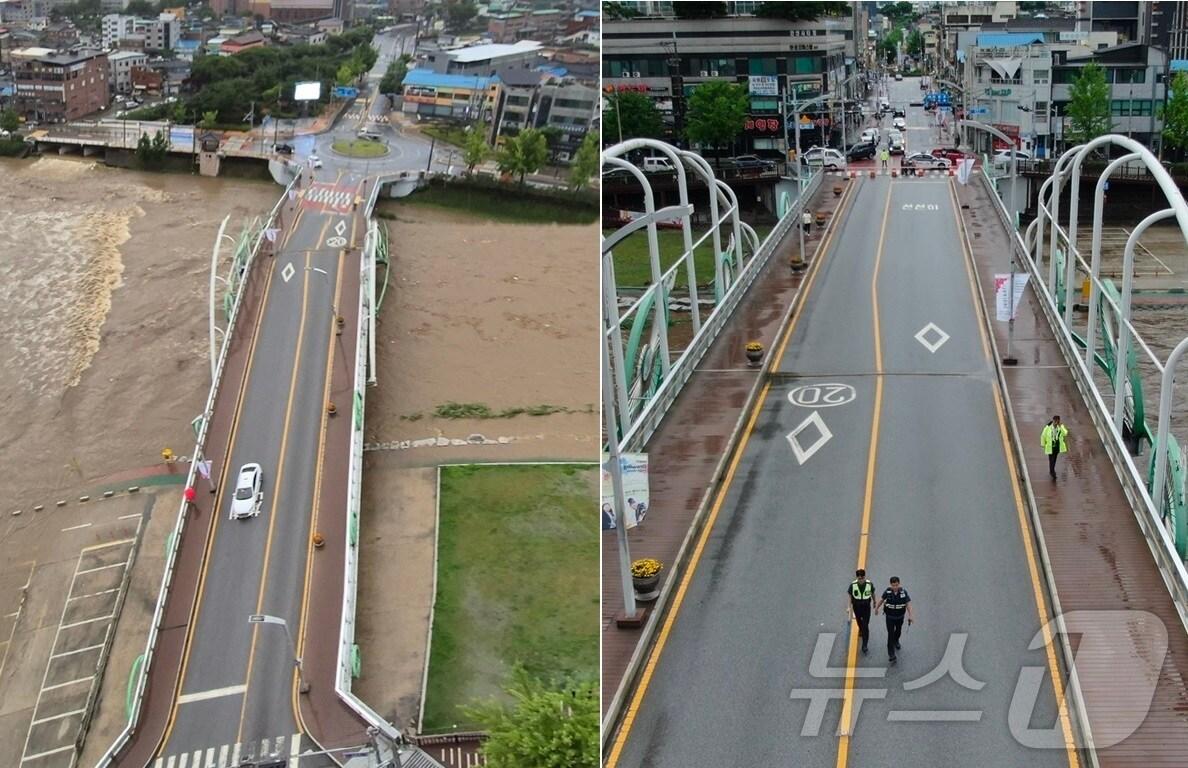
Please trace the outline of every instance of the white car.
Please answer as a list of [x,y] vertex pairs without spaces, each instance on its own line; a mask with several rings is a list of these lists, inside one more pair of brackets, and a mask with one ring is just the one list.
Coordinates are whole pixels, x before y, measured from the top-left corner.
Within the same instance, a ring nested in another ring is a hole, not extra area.
[[844,155],[838,150],[830,148],[817,147],[813,147],[803,153],[802,158],[802,162],[810,166],[816,165],[835,170],[846,168],[846,161]]
[[877,145],[880,141],[881,135],[879,129],[875,128],[868,128],[863,131],[860,138],[861,142],[873,143]]
[[[991,162],[995,165],[1009,165],[1011,161],[1011,150],[1006,149],[996,151]],[[1015,149],[1015,155],[1018,162],[1027,161],[1032,159],[1031,152],[1019,149]]]
[[308,156],[308,161],[311,167],[315,169],[319,169],[323,167],[322,161],[320,159],[317,154],[312,154]]
[[906,130],[907,127],[905,118],[901,117],[893,118],[893,127],[899,130]]
[[262,471],[260,465],[255,463],[249,463],[242,466],[239,472],[231,504],[229,517],[233,520],[259,515],[262,498]]

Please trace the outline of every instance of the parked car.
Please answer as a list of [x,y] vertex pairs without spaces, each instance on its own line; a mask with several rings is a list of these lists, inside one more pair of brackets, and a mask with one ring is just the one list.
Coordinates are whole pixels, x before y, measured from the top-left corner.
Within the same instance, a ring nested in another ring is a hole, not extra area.
[[812,166],[819,166],[830,169],[842,169],[846,167],[846,162],[845,158],[839,150],[831,148],[813,147],[803,153],[801,159],[803,163]]
[[941,157],[949,160],[951,164],[955,164],[966,158],[974,158],[975,156],[967,153],[957,148],[950,148],[942,147],[931,150],[930,154],[936,157]]
[[[1011,161],[1011,149],[997,150],[990,161],[995,165],[1009,165]],[[1017,148],[1014,152],[1018,161],[1027,161],[1032,159],[1032,153]]]
[[289,155],[293,154],[294,148],[288,144],[283,143],[275,145],[275,151],[279,154],[284,154]]
[[667,157],[647,157],[643,159],[642,169],[645,173],[656,172],[671,172],[675,170],[669,158]]
[[[776,166],[774,162],[769,160],[765,160],[755,155],[741,155],[732,159],[732,164],[736,169],[745,170],[774,171]],[[670,165],[669,170],[673,170]]]
[[906,123],[906,119],[903,117],[897,117],[893,119],[893,127],[900,130],[904,130],[907,128]]
[[951,166],[950,161],[943,157],[937,157],[933,155],[925,153],[915,153],[905,156],[902,162],[903,169],[933,169],[946,170]]
[[262,470],[259,464],[253,463],[243,464],[239,472],[233,494],[230,510],[230,519],[234,520],[259,515],[262,497]]
[[892,113],[894,118],[906,118],[906,113],[904,109],[899,107],[894,108]]
[[875,157],[877,146],[874,142],[861,141],[854,144],[847,150],[846,155],[847,161],[861,160]]
[[897,72],[895,75],[895,80],[897,81],[901,81],[903,80],[903,76],[902,74]]

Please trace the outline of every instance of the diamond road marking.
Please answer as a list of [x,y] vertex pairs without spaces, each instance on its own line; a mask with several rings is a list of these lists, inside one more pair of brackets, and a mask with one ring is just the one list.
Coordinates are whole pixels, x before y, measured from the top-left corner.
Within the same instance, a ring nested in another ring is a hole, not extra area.
[[[935,354],[935,352],[949,340],[950,336],[933,323],[931,322],[915,334],[915,338],[931,353]],[[931,333],[935,335],[934,341],[929,341],[927,337]]]
[[[786,436],[800,465],[802,465],[832,438],[832,434],[823,421],[818,411],[814,411],[804,421]],[[802,446],[798,438],[801,432],[811,426],[815,427],[819,434],[816,440],[809,446]]]
[[295,269],[290,261],[282,270],[281,275],[283,279],[286,283],[291,279],[295,272]]
[[[336,226],[334,231],[339,235],[343,235],[346,228],[346,224],[344,220],[340,220]],[[340,199],[341,197],[343,193],[340,193]]]

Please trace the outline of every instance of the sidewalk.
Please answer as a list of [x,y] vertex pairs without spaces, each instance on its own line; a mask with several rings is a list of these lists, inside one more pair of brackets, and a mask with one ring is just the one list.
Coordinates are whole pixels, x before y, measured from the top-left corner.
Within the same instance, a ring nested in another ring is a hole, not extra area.
[[[649,454],[652,509],[645,524],[630,530],[629,539],[632,560],[651,556],[666,564],[660,588],[673,576],[680,547],[707,495],[714,488],[716,468],[729,445],[738,418],[763,368],[750,368],[745,361],[745,343],[757,339],[770,351],[777,342],[777,334],[799,285],[809,272],[793,273],[788,264],[799,245],[795,228],[783,240],[685,386],[646,449]],[[644,628],[619,628],[614,619],[623,609],[617,536],[615,531],[602,532],[602,712],[604,717],[624,680],[630,660],[644,637]],[[834,183],[826,183],[818,190],[809,210],[833,212],[840,200],[830,193]],[[821,240],[824,228],[814,227],[805,247],[813,255]],[[640,603],[650,619],[654,605]],[[670,351],[674,360],[682,351],[675,349]]]
[[[1188,637],[1112,464],[1034,293],[1029,285],[1016,322],[1012,351],[1020,364],[1004,368],[1013,417],[1017,425],[1062,610],[1067,614],[1076,611],[1135,611],[1124,636],[1110,635],[1110,647],[1102,648],[1079,635],[1068,638],[1077,653],[1077,670],[1095,743],[1120,730],[1145,703],[1151,681],[1156,685],[1149,712],[1135,733],[1116,746],[1105,744],[1097,750],[1101,766],[1188,765],[1188,734],[1184,714],[1188,709]],[[1008,236],[993,210],[989,193],[978,183],[957,187],[960,201],[971,206],[961,212],[970,236],[987,314],[994,318],[994,274],[1005,270],[1010,249]],[[1039,449],[1039,434],[1052,414],[1060,414],[1070,432],[1069,454],[1060,460],[1056,482],[1049,479],[1046,458]],[[1167,656],[1162,658],[1138,611],[1154,613],[1167,631],[1169,644]],[[1007,323],[992,323],[1000,353],[1006,348]],[[1134,675],[1135,665],[1143,666],[1143,675]]]

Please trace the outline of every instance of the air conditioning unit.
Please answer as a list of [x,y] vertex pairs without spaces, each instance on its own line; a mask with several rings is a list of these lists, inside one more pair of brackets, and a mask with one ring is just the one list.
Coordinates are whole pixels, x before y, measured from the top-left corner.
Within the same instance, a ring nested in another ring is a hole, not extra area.
[[637,71],[636,71],[632,73],[632,77],[636,78],[640,78],[641,77],[641,73]]
[[704,70],[700,71],[699,72],[699,76],[704,78],[709,76],[708,72]]
[[719,75],[719,71],[713,69],[710,73],[711,78],[712,77],[718,77]]

